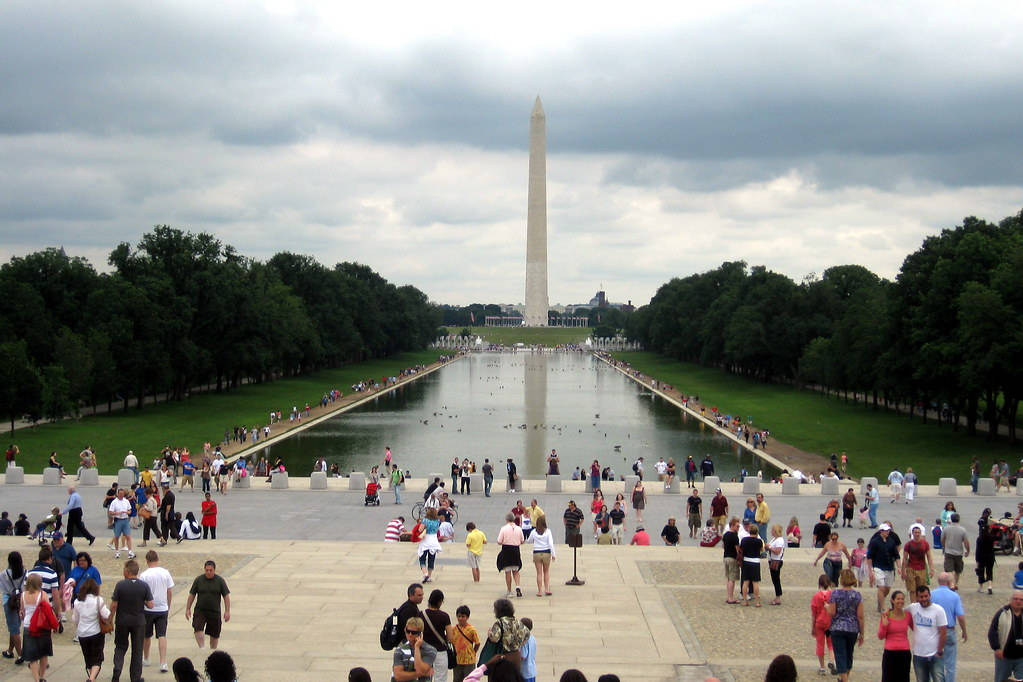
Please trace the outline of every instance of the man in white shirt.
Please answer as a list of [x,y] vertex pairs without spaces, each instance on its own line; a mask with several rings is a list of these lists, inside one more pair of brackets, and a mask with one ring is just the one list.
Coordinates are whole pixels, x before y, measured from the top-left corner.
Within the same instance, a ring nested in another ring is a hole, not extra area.
[[921,584],[916,590],[917,602],[905,607],[913,620],[914,635],[912,647],[913,657],[913,665],[917,682],[945,682],[944,652],[947,633],[947,616],[944,608],[931,602],[930,588]]
[[134,477],[134,484],[137,485],[139,481],[139,461],[130,449],[123,462],[124,467],[133,471]]
[[147,568],[138,578],[149,585],[153,596],[153,606],[144,608],[146,622],[145,637],[143,643],[143,666],[150,666],[150,648],[153,635],[157,636],[160,661],[160,669],[162,673],[168,672],[167,655],[167,642],[166,635],[169,610],[171,605],[174,582],[169,571],[159,565],[159,558],[156,551],[151,550],[146,553]]
[[658,461],[655,465],[655,469],[658,476],[658,480],[664,482],[667,470],[667,465],[662,456]]
[[128,550],[128,559],[136,558],[132,548],[130,521],[131,503],[125,498],[126,488],[118,488],[116,497],[109,503],[108,514],[113,522],[113,542],[107,546],[115,552],[114,558],[119,560],[121,544]]
[[898,468],[894,468],[887,478],[890,486],[891,498],[890,502],[895,503],[900,499],[902,492],[902,486],[904,478]]

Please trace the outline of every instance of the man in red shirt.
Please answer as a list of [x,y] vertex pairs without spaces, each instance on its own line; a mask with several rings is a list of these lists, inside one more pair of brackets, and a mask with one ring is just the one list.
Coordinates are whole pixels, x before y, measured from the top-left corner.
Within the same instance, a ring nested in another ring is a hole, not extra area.
[[710,504],[712,520],[719,533],[723,534],[728,513],[728,502],[726,497],[724,496],[721,488],[717,488],[715,496],[712,499]]
[[917,595],[917,586],[929,586],[928,573],[933,570],[930,545],[923,536],[923,527],[919,524],[914,524],[911,528],[912,538],[904,545],[901,569],[901,574],[906,584],[908,593],[915,603]]
[[650,546],[650,538],[643,525],[639,525],[636,530],[632,539],[629,545],[635,545]]

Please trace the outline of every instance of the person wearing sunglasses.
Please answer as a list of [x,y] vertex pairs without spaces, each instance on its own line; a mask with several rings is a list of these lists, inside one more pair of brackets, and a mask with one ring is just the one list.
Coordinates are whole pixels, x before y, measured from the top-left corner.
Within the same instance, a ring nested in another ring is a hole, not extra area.
[[404,630],[405,640],[394,649],[392,671],[392,682],[430,682],[434,673],[433,664],[437,655],[437,649],[429,644],[423,641],[423,630],[425,626],[423,619],[419,617],[411,617],[406,621]]

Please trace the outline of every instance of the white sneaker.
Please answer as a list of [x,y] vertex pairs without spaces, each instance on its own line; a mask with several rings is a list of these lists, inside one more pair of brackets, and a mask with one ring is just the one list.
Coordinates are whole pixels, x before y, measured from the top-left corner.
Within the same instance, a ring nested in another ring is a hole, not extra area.
[[127,555],[129,559],[133,559],[136,558],[136,554],[133,551],[129,551]]
[[116,551],[116,548],[111,543],[107,543],[107,548],[111,550]]
[[147,667],[151,665],[151,663],[149,659],[143,658],[142,661],[142,666]]
[[167,663],[162,663],[164,664],[161,664],[160,672],[163,673],[167,673],[169,672],[168,665]]
[[119,559],[120,557],[120,553],[119,551],[115,551],[114,557],[115,559]]

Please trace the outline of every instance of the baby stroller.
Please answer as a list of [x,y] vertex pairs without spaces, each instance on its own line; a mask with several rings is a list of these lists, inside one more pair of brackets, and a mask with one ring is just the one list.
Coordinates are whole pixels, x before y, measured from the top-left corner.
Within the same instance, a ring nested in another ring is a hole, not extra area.
[[378,482],[371,481],[367,483],[364,506],[374,505],[379,506],[380,504],[379,490],[381,486]]
[[54,533],[61,530],[62,526],[62,516],[58,507],[54,507],[51,511],[51,514],[44,518],[42,522],[38,523],[34,533],[28,536],[30,540],[37,540],[40,546],[46,546],[51,539]]
[[840,505],[839,501],[836,498],[829,501],[824,513],[824,518],[829,524],[833,525],[837,522]]
[[995,553],[1012,554],[1015,550],[1017,530],[1011,514],[1007,513],[1004,518],[991,522],[989,526],[989,532],[992,536],[994,541],[994,549]]

